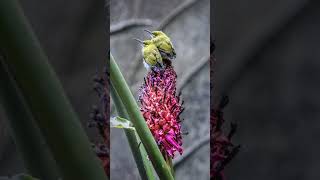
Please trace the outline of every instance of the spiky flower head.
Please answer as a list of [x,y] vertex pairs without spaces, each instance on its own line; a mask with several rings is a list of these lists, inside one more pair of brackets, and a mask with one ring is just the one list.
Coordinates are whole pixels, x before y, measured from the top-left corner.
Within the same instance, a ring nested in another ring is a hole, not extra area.
[[156,68],[149,72],[145,78],[145,82],[140,89],[139,100],[141,104],[141,108],[140,109],[148,126],[152,133],[159,147],[163,154],[169,157],[174,158],[175,152],[183,153],[182,142],[181,128],[180,121],[180,114],[183,112],[182,103],[178,102],[180,101],[180,96],[176,94],[176,80],[177,76],[172,66],[169,63],[164,69]]

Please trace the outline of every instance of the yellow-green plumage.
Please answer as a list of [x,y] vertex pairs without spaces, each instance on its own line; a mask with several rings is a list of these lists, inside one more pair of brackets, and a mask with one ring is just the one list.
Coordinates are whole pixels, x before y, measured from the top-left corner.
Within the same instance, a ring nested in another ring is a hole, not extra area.
[[146,64],[152,67],[159,66],[163,67],[163,63],[161,55],[157,47],[150,40],[146,40],[144,41],[143,42],[143,46],[142,51],[144,60]]
[[167,58],[171,60],[176,57],[175,49],[174,48],[172,43],[170,39],[166,34],[161,31],[154,31],[152,32],[153,38],[151,40],[156,46],[158,48],[160,52],[163,56],[163,58]]

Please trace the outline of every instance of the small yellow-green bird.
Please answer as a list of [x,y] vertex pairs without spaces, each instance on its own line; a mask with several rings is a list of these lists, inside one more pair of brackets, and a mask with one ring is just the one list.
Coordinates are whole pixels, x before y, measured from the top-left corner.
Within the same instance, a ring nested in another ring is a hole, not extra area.
[[164,68],[163,63],[161,55],[158,49],[155,45],[151,40],[146,40],[142,41],[138,39],[134,38],[137,41],[141,43],[142,47],[143,62],[145,67],[149,70],[155,67],[157,67]]
[[172,43],[170,39],[164,32],[160,31],[152,31],[152,32],[148,30],[143,30],[150,34],[152,38],[151,40],[156,46],[159,50],[163,58],[166,59],[172,60],[177,57],[176,56],[175,50]]

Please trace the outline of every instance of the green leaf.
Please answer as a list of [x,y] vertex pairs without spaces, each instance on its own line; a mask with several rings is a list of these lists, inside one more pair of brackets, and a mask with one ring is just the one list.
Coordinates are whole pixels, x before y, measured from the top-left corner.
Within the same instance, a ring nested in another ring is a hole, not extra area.
[[40,130],[35,123],[32,114],[30,110],[26,104],[25,100],[22,95],[13,78],[6,67],[2,62],[3,57],[0,56],[0,107],[2,106],[5,111],[7,118],[4,119],[8,125],[10,132],[11,136],[12,136],[18,151],[22,158],[26,169],[28,173],[39,178],[49,180],[56,180],[60,176],[55,162],[41,134]]
[[122,118],[118,116],[116,117],[114,117],[110,119],[110,127],[114,128],[127,129],[131,130],[135,130],[135,129],[130,121],[124,118]]

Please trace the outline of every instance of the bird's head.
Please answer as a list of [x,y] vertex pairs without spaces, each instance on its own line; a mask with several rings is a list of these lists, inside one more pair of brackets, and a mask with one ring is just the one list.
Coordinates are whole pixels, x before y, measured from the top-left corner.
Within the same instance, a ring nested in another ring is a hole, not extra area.
[[159,36],[164,35],[166,34],[161,31],[154,31],[153,30],[152,35],[156,37]]
[[144,40],[143,43],[144,46],[147,46],[153,43],[152,42],[151,40]]
[[157,37],[162,35],[166,36],[166,34],[161,31],[152,31],[152,32],[149,30],[145,29],[144,31],[151,35],[151,37]]
[[141,46],[147,46],[153,43],[152,42],[151,40],[145,40],[143,41],[139,39],[135,38],[132,38],[141,44]]

